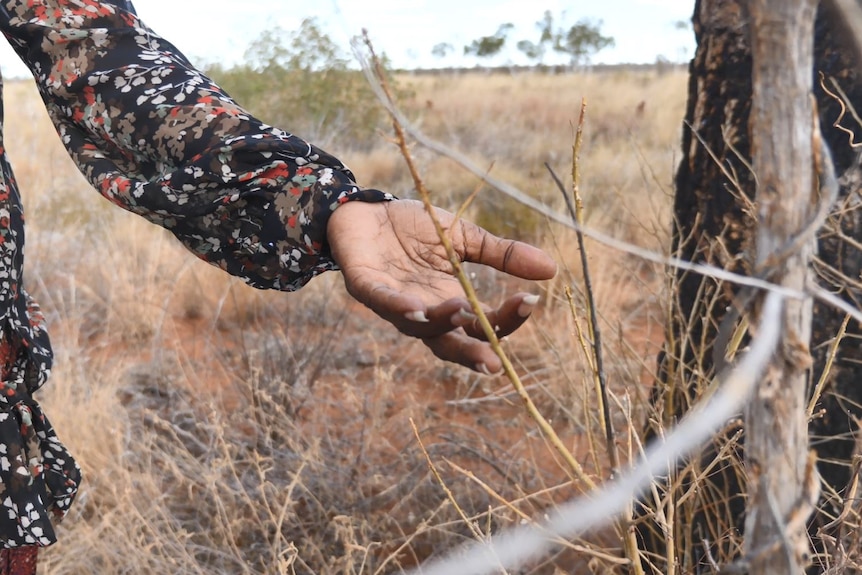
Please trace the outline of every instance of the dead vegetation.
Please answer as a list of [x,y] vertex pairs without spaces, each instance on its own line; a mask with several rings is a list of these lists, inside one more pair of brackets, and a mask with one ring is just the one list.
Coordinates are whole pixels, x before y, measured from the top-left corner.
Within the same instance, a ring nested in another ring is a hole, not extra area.
[[[464,542],[539,516],[585,488],[542,437],[504,380],[484,378],[432,359],[417,342],[405,339],[347,298],[335,273],[318,279],[298,294],[257,292],[194,259],[162,231],[108,205],[90,190],[64,155],[30,84],[7,84],[7,142],[28,212],[28,284],[49,315],[57,359],[52,381],[40,398],[59,433],[80,460],[87,480],[78,505],[61,528],[60,543],[42,555],[44,573],[266,573],[365,574],[397,572]],[[562,201],[543,165],[547,161],[560,174],[570,173],[572,138],[582,96],[591,104],[580,162],[587,224],[658,252],[666,249],[672,181],[685,94],[684,72],[625,71],[577,75],[464,75],[399,78],[414,96],[406,105],[423,129],[487,166],[492,173],[557,206]],[[577,335],[585,316],[580,262],[575,236],[484,190],[469,215],[500,233],[534,239],[556,254],[563,273],[542,287],[543,306],[531,323],[504,344],[529,394],[591,480],[602,484],[609,472],[592,371]],[[623,464],[636,458],[666,314],[662,268],[588,242],[597,312],[604,333],[608,383]],[[598,572],[617,572],[628,563],[612,533],[571,542],[522,573],[571,573],[578,564]],[[382,137],[342,155],[363,183],[411,197],[413,187],[394,148]],[[455,210],[478,182],[446,160],[417,149],[416,158],[436,204]],[[487,299],[524,287],[489,271],[469,268],[474,283]],[[411,427],[411,419],[439,478],[435,477]],[[339,156],[338,141],[325,146]],[[574,314],[564,290],[571,288]]]

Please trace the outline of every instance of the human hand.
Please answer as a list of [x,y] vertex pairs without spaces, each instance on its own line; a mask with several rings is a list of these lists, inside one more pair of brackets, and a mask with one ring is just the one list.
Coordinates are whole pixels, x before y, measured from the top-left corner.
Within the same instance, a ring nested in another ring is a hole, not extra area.
[[[376,203],[348,202],[334,211],[327,226],[327,238],[333,258],[342,270],[348,293],[407,335],[419,338],[441,359],[458,363],[487,374],[495,373],[502,368],[502,363],[489,345],[456,277],[431,220],[422,203],[409,200]],[[435,208],[442,225],[448,232],[454,248],[461,260],[487,265],[514,276],[530,280],[552,279],[556,272],[556,263],[542,250],[521,242],[499,238],[469,222],[455,219],[451,213]],[[482,305],[499,338],[508,335],[525,322],[538,302],[538,296],[519,292],[508,298],[497,309]]]

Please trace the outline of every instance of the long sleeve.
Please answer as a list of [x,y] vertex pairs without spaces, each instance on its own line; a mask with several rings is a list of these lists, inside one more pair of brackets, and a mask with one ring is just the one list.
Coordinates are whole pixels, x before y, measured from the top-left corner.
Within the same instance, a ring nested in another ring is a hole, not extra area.
[[0,28],[32,71],[50,115],[70,155],[94,187],[110,201],[170,230],[194,254],[259,288],[295,290],[315,275],[336,266],[327,253],[325,234],[328,217],[338,205],[349,200],[378,201],[392,199],[387,193],[358,187],[352,174],[338,159],[295,136],[258,121],[192,65],[173,46],[146,27],[131,10],[97,0],[2,0]]
[[[338,205],[350,200],[385,201],[392,196],[357,186],[350,171],[334,157],[292,135],[259,122],[196,69],[173,46],[149,30],[137,18],[129,0],[0,0],[0,28],[32,72],[58,133],[74,161],[96,189],[110,201],[167,228],[196,255],[259,288],[295,290],[316,274],[335,267],[325,245],[327,218]],[[0,548],[51,545],[56,539],[53,524],[68,512],[80,485],[81,471],[32,396],[48,379],[53,357],[40,310],[24,288],[24,217],[16,182],[3,145],[0,104]]]

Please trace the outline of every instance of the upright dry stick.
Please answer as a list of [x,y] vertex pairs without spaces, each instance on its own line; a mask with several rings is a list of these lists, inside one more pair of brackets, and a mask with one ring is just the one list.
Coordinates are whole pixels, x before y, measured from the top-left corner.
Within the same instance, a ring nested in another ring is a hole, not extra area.
[[836,359],[839,347],[846,335],[849,322],[850,316],[846,315],[838,332],[830,344],[825,365],[812,394],[806,410],[806,415],[809,420],[813,417],[815,408],[822,395],[822,394],[829,379],[829,375]]
[[[438,236],[446,252],[454,274],[460,283],[489,343],[502,362],[504,371],[516,390],[531,417],[535,420],[542,432],[566,463],[573,474],[590,490],[596,489],[596,483],[587,475],[578,461],[567,448],[551,425],[539,411],[520,379],[513,365],[502,347],[494,329],[483,310],[479,299],[445,230],[437,217],[428,192],[420,175],[410,152],[404,131],[397,117],[393,115],[392,119],[396,142],[407,165],[427,212],[435,227]],[[376,80],[389,104],[394,105],[385,75],[382,70],[372,46],[366,35],[365,40],[366,46],[371,54]]]
[[698,403],[662,441],[658,441],[646,449],[642,463],[621,475],[600,490],[559,506],[540,527],[524,526],[508,530],[484,544],[473,544],[441,560],[430,562],[409,575],[482,575],[492,573],[499,563],[512,568],[539,556],[552,542],[549,537],[554,536],[572,537],[586,531],[607,525],[625,509],[628,502],[650,484],[654,476],[666,473],[668,464],[690,453],[713,435],[726,421],[740,410],[749,397],[775,350],[781,330],[782,296],[776,292],[770,292],[764,301],[760,321],[748,352],[729,373],[720,375],[721,384],[717,392],[709,401]]
[[[596,397],[599,404],[599,421],[605,436],[607,453],[611,463],[612,477],[618,476],[620,472],[620,461],[611,414],[606,372],[604,366],[604,351],[587,250],[584,233],[584,214],[583,199],[580,192],[580,152],[583,140],[587,103],[583,98],[572,149],[572,201],[566,193],[562,183],[547,163],[546,165],[564,197],[576,225],[576,235],[581,259],[590,343],[592,373],[596,390]],[[630,525],[633,512],[633,501],[627,507],[620,530],[626,556],[631,562],[632,571],[636,575],[643,575],[643,569],[640,561],[636,534]],[[669,565],[674,565],[670,560]]]
[[602,341],[601,328],[598,321],[598,315],[584,234],[584,213],[583,200],[580,193],[580,151],[582,144],[586,110],[586,99],[582,103],[577,130],[572,152],[572,169],[574,206],[575,210],[574,216],[579,228],[576,232],[581,261],[590,332],[595,363],[594,375],[600,407],[602,423],[613,473],[618,475],[620,468],[619,457],[615,441],[615,434],[610,414],[606,372],[604,366],[604,351]]
[[[586,245],[582,230],[585,224],[583,201],[580,192],[580,151],[582,144],[586,110],[586,99],[583,99],[572,154],[573,195],[575,204],[575,216],[579,229],[576,233],[581,256],[585,292],[588,310],[589,327],[592,338],[592,347],[595,360],[595,369],[593,373],[595,379],[607,446],[607,451],[611,462],[613,478],[620,474],[620,462],[613,423],[610,413],[610,406],[606,373],[604,366],[604,351]],[[631,561],[631,571],[636,575],[643,575],[636,533],[630,522],[634,513],[633,500],[629,500],[623,518],[623,541],[626,557]]]
[[464,523],[468,528],[476,539],[481,540],[485,537],[475,524],[466,514],[463,510],[452,492],[440,474],[425,446],[422,440],[418,429],[412,416],[409,421],[414,435],[432,473],[459,515]]

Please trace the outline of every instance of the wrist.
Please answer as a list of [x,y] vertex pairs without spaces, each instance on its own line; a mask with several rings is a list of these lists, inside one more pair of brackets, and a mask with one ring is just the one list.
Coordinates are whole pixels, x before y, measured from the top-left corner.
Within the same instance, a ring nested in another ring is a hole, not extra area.
[[358,191],[342,196],[338,202],[332,206],[332,210],[327,219],[325,232],[326,242],[326,248],[324,252],[328,254],[332,251],[329,248],[341,235],[354,226],[356,222],[366,220],[376,213],[382,214],[383,210],[378,208],[389,202],[397,199],[393,195],[373,189],[356,190]]

